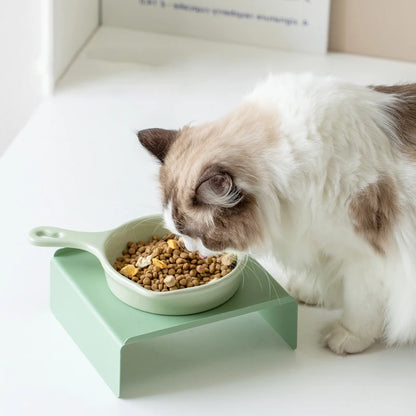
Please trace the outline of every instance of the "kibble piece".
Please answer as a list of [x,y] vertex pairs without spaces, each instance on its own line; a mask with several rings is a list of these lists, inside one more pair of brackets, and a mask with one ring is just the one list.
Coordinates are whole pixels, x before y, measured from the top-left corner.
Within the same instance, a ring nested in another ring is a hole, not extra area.
[[164,279],[164,284],[165,282],[166,286],[170,288],[176,285],[176,280],[174,276],[173,275],[169,275]]
[[146,285],[150,285],[151,279],[149,277],[145,277],[143,280],[143,284]]
[[170,248],[174,250],[177,250],[179,247],[177,241],[173,239],[169,239],[167,242],[167,243],[169,247]]
[[142,268],[146,267],[150,265],[152,261],[152,256],[150,255],[145,257],[142,256],[138,257],[136,264],[136,267],[138,267]]
[[229,266],[233,264],[234,263],[236,258],[234,254],[230,253],[225,253],[221,258],[221,264],[225,266]]
[[125,265],[120,271],[120,273],[127,277],[131,278],[137,274],[138,270],[137,268],[132,265]]
[[202,265],[198,265],[196,268],[197,273],[202,274],[204,271],[204,269]]
[[160,267],[160,269],[164,269],[167,268],[167,264],[162,261],[155,258],[153,258],[152,261],[153,265]]

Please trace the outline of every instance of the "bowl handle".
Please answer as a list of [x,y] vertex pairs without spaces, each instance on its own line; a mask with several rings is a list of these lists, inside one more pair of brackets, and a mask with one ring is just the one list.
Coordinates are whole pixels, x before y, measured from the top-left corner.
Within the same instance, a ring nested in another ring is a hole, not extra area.
[[46,226],[41,226],[33,229],[29,232],[29,242],[34,245],[39,246],[76,248],[88,251],[96,255],[102,253],[104,246],[104,242],[111,231],[97,232],[81,232],[63,229],[61,228]]

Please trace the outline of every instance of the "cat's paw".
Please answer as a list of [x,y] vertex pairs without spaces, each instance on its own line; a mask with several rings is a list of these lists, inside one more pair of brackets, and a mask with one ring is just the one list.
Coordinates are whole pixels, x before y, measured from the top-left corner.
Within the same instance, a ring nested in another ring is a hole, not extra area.
[[287,285],[287,291],[297,302],[306,304],[312,306],[318,305],[320,300],[318,294],[313,291],[306,282],[302,281],[294,280],[290,280]]
[[358,353],[368,348],[374,341],[372,338],[358,335],[348,329],[339,322],[335,322],[325,328],[322,332],[322,344],[337,354],[343,355],[348,354]]

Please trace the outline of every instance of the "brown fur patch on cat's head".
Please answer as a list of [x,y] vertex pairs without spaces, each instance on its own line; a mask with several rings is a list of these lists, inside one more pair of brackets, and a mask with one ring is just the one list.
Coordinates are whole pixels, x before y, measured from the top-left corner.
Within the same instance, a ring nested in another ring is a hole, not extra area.
[[246,250],[252,245],[261,242],[263,228],[256,193],[259,186],[260,177],[253,176],[253,172],[261,172],[263,156],[274,143],[276,137],[271,124],[263,119],[268,115],[251,105],[245,104],[220,120],[198,126],[186,127],[178,131],[163,131],[159,129],[152,129],[139,132],[139,138],[142,144],[161,161],[160,180],[164,208],[168,211],[165,215],[171,217],[176,232],[200,240],[206,248],[217,252],[231,247],[238,250]]

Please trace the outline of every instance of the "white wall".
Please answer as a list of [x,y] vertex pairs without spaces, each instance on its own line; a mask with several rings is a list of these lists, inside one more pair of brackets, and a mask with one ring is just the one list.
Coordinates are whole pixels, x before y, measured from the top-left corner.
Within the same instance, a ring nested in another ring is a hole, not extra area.
[[53,11],[53,36],[54,40],[53,51],[53,75],[54,79],[58,79],[68,66],[73,58],[86,41],[95,30],[99,24],[99,10],[100,0],[54,0]]
[[32,113],[45,96],[51,92],[53,83],[63,72],[76,54],[99,24],[99,6],[100,0],[0,0],[0,156],[26,123]]
[[50,0],[0,0],[0,156],[14,137],[24,125],[48,88],[47,70],[47,21],[49,17],[47,7]]

